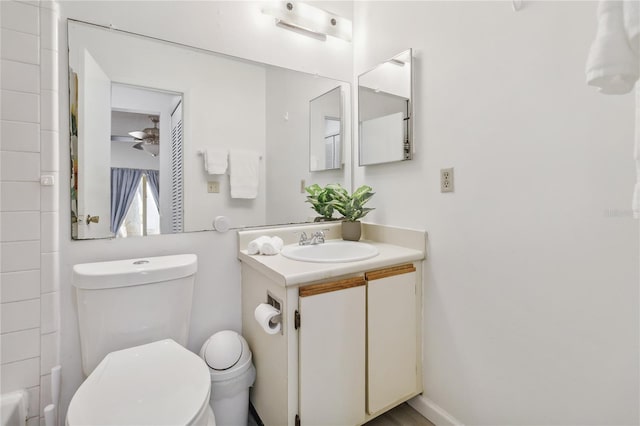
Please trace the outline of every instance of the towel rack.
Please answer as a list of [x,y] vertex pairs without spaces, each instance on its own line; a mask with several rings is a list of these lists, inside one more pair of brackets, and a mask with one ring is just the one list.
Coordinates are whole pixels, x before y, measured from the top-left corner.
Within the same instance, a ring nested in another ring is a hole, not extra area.
[[[203,150],[197,150],[196,153],[198,155],[204,155],[205,151]],[[262,160],[263,156],[261,154],[258,158]]]

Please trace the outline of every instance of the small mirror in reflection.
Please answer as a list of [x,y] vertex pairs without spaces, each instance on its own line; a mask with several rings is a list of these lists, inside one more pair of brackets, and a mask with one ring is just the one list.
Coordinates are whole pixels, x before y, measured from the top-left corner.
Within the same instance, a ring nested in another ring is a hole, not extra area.
[[339,86],[311,100],[309,104],[310,118],[310,138],[309,161],[309,170],[313,172],[325,170],[340,169],[342,165],[342,94],[341,87]]

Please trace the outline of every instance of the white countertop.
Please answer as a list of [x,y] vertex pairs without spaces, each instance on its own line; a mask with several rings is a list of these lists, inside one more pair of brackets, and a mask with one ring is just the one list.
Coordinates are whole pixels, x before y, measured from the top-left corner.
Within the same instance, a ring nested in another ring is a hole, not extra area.
[[403,263],[423,260],[426,252],[391,244],[373,241],[362,240],[378,248],[379,255],[365,260],[352,262],[320,263],[291,260],[279,254],[271,256],[259,255],[249,255],[246,250],[240,250],[238,256],[240,261],[253,268],[285,287],[295,286],[346,275],[378,269]]

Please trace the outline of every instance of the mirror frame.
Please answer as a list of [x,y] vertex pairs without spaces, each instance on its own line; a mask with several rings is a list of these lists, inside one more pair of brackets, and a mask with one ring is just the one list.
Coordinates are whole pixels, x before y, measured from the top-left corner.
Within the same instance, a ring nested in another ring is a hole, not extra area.
[[[358,75],[355,87],[357,91],[358,110],[357,113],[358,139],[358,166],[372,166],[380,164],[387,164],[397,162],[401,162],[413,159],[414,151],[414,110],[413,106],[414,102],[414,70],[415,64],[412,48],[408,48],[363,73]],[[393,61],[400,56],[404,56],[408,53],[410,61],[409,92],[409,97],[408,106],[404,120],[406,123],[406,136],[405,140],[401,142],[403,145],[403,158],[399,160],[395,160],[372,163],[362,163],[362,155],[363,141],[361,127],[361,110],[360,81],[363,76],[381,67],[385,64]]]

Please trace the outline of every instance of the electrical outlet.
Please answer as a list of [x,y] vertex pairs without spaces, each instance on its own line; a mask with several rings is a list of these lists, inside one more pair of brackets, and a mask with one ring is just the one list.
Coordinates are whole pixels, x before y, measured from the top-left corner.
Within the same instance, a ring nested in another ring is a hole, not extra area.
[[208,193],[219,193],[220,191],[219,181],[209,181],[207,187]]
[[446,169],[441,169],[440,173],[441,193],[449,192],[454,192],[454,168],[448,168]]

